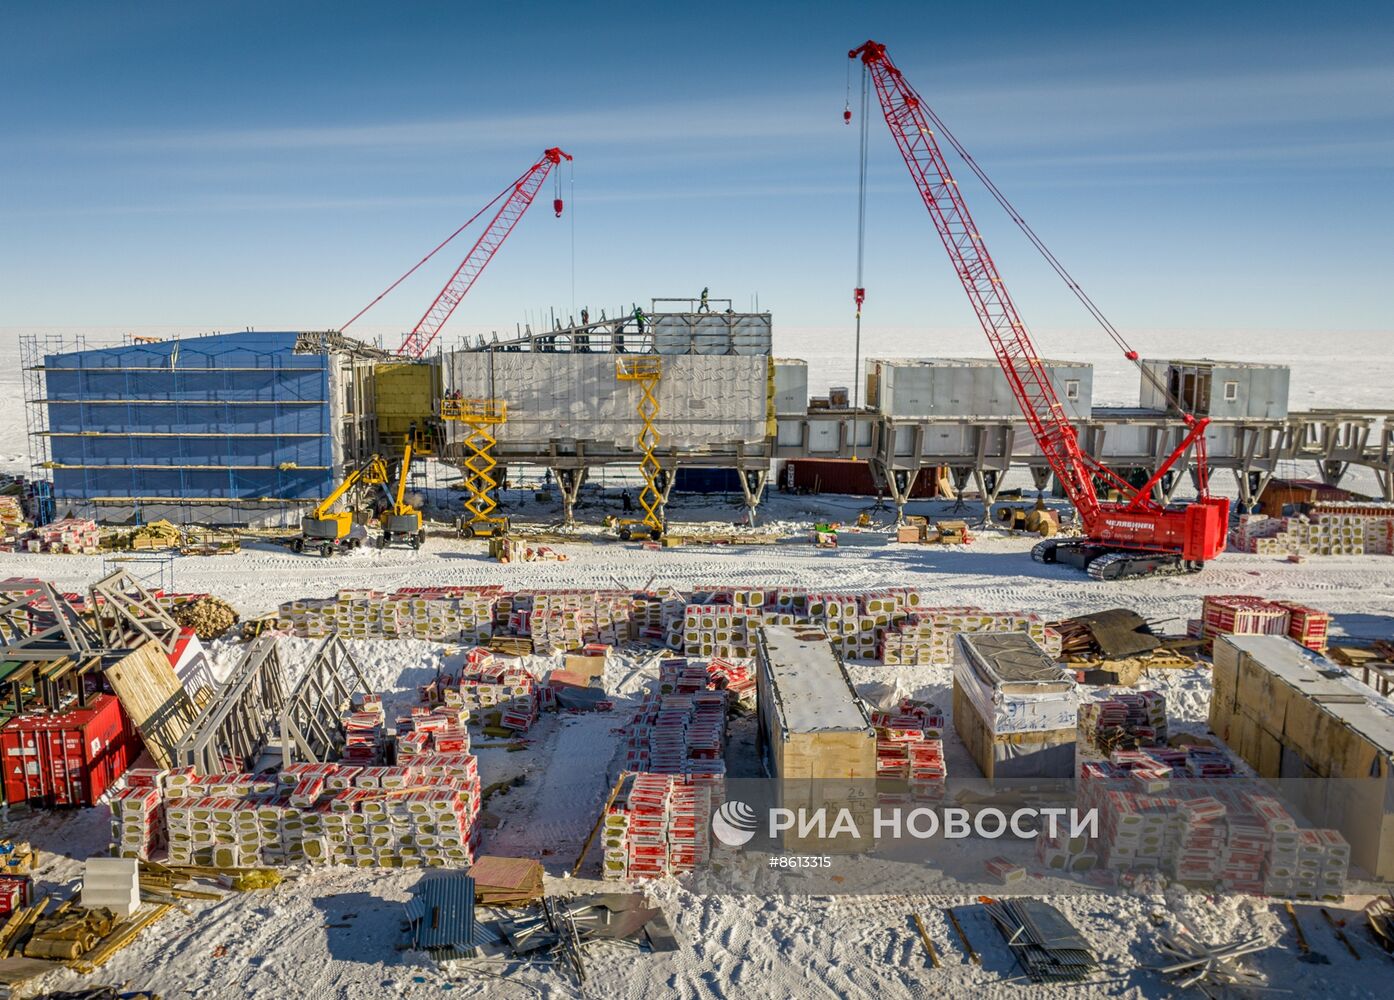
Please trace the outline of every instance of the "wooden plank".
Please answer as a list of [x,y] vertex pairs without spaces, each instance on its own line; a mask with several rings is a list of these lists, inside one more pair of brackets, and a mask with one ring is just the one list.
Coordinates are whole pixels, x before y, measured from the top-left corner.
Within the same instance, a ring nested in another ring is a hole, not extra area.
[[169,904],[158,904],[115,929],[92,950],[81,958],[69,963],[70,967],[84,974],[94,971],[130,943],[146,928],[165,916],[173,907]]
[[981,966],[982,962],[981,957],[973,948],[952,907],[946,907],[945,911],[958,935],[969,958],[972,963]]
[[144,740],[147,749],[160,769],[173,766],[173,752],[180,739],[188,732],[197,715],[197,710],[176,676],[168,658],[157,643],[147,642],[104,671],[105,676]]
[[937,969],[942,967],[941,961],[927,931],[924,921],[918,913],[914,913],[912,916],[918,930],[924,948],[933,967]]
[[1292,902],[1288,901],[1283,906],[1290,921],[1296,936],[1299,952],[1303,954],[1309,953],[1310,947]]
[[571,871],[573,877],[578,873],[596,835],[603,824],[605,817],[629,774],[629,771],[622,771],[610,792],[608,797],[586,839]]

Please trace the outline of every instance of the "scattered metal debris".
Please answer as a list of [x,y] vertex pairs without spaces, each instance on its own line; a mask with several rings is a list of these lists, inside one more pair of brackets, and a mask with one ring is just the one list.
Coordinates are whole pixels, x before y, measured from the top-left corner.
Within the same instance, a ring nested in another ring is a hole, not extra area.
[[1181,988],[1196,987],[1209,996],[1219,996],[1212,989],[1234,987],[1262,988],[1267,985],[1265,978],[1255,971],[1243,968],[1238,961],[1244,957],[1267,949],[1271,944],[1258,936],[1227,945],[1202,942],[1183,929],[1173,933],[1161,933],[1158,938],[1158,946],[1163,955],[1177,960],[1157,969],[1163,974],[1171,977],[1174,985]]
[[1065,916],[1053,906],[1040,900],[1027,898],[983,903],[984,907],[995,922],[1024,972],[1034,983],[1082,981],[1095,971],[1097,962],[1087,943]]

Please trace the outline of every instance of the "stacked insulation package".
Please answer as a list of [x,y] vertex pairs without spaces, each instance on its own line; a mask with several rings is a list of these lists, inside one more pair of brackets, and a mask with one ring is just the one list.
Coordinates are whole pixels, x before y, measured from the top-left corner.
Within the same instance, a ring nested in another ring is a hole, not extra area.
[[1081,741],[1092,748],[1107,753],[1117,750],[1166,745],[1168,735],[1165,693],[1154,691],[1113,693],[1103,700],[1079,703],[1078,718]]
[[463,711],[465,719],[485,719],[494,713],[498,714],[497,724],[519,732],[526,731],[538,720],[540,712],[540,692],[536,679],[521,663],[477,649],[468,654],[456,685],[444,687],[442,694],[445,708]]
[[479,832],[480,785],[475,757],[467,753],[418,755],[410,764],[391,767],[361,767],[338,764],[293,764],[271,779],[239,773],[199,777],[188,768],[162,774],[160,790],[170,865],[198,864],[226,868],[305,863],[375,867],[458,866],[470,863]]
[[902,798],[912,800],[940,800],[945,796],[947,772],[943,750],[943,739],[947,721],[942,711],[935,706],[915,702],[907,699],[900,704],[896,712],[873,712],[870,720],[876,731],[876,764],[879,800],[887,802]]
[[1108,762],[1089,762],[1081,768],[1080,808],[1098,808],[1101,820],[1099,840],[1085,845],[1048,844],[1038,849],[1049,867],[1079,871],[1099,862],[1118,870],[1138,869],[1163,871],[1183,883],[1249,893],[1313,899],[1342,897],[1350,858],[1349,847],[1336,830],[1300,829],[1285,807],[1256,781],[1229,776],[1226,780],[1214,780],[1221,765],[1208,753],[1151,751],[1117,751]]
[[405,590],[389,593],[361,590],[345,590],[329,600],[296,600],[280,605],[277,626],[295,636],[319,638],[338,633],[350,639],[387,638],[410,638],[435,641],[473,643],[486,642],[492,634],[496,588],[442,588],[435,590]]
[[1033,613],[988,612],[975,608],[932,608],[924,605],[921,593],[909,588],[893,588],[857,593],[826,593],[793,588],[777,588],[768,590],[738,589],[695,594],[681,621],[671,618],[666,635],[669,646],[691,656],[745,658],[755,655],[755,631],[761,624],[815,626],[825,633],[838,655],[847,660],[881,660],[888,664],[949,666],[952,662],[954,636],[962,632],[991,631],[1025,631],[1052,655],[1059,655],[1060,636]]
[[648,694],[626,730],[626,770],[630,772],[605,817],[603,871],[607,879],[639,879],[688,872],[707,859],[709,850],[707,823],[713,806],[724,800],[727,691],[715,689],[706,665],[681,658],[661,660],[658,688]]
[[544,654],[575,648],[590,643],[614,644],[630,638],[633,594],[615,591],[545,591],[513,595],[509,615],[510,630],[517,634],[531,637],[534,652]]
[[1356,555],[1388,555],[1394,552],[1394,506],[1370,505],[1364,510],[1361,505],[1342,505],[1333,510],[1334,505],[1317,505],[1310,514],[1288,517],[1274,517],[1258,514],[1242,515],[1230,536],[1231,546],[1239,551],[1267,555],[1329,556]]
[[1319,652],[1326,651],[1331,617],[1329,613],[1291,602],[1275,601],[1248,595],[1214,595],[1203,598],[1202,617],[1190,623],[1189,631],[1194,637],[1212,640],[1219,635],[1285,635],[1307,648]]

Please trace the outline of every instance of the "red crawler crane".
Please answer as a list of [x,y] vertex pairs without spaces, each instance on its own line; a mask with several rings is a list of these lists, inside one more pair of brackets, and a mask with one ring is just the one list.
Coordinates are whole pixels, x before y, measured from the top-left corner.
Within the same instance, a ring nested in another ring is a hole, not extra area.
[[[544,151],[542,157],[470,219],[340,328],[344,330],[400,284],[500,199],[505,199],[466,257],[397,351],[398,356],[421,358],[436,338],[440,330],[531,204],[551,170],[563,160],[572,161],[570,155],[555,147]],[[553,204],[556,216],[562,216],[563,202],[558,189]]]
[[[1189,433],[1143,486],[1135,487],[1080,448],[1074,428],[963,199],[935,136],[944,135],[1086,306],[1135,364],[1139,358],[1034,234],[891,61],[884,45],[869,41],[849,52],[849,59],[859,59],[876,92],[888,126],[1029,427],[1061,487],[1078,511],[1084,531],[1080,539],[1044,539],[1032,552],[1037,562],[1069,562],[1100,581],[1163,572],[1194,572],[1224,549],[1230,501],[1209,494],[1204,435],[1208,420],[1182,411]],[[1191,448],[1195,447],[1199,498],[1188,504],[1161,505],[1153,497],[1153,488]],[[1100,500],[1095,480],[1120,493],[1121,501]],[[855,296],[859,312],[864,292],[859,286]]]

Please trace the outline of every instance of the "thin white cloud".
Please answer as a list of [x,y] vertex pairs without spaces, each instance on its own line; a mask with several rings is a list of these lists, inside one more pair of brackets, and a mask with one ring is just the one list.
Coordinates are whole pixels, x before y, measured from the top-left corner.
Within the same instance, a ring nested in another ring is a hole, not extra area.
[[[603,145],[629,149],[698,148],[711,143],[726,143],[732,153],[764,153],[771,144],[796,152],[846,140],[834,103],[822,89],[810,94],[731,97],[719,100],[638,104],[606,111],[588,110],[502,117],[486,116],[338,125],[218,129],[98,131],[26,137],[28,146],[116,154],[210,154],[369,151],[388,156],[447,150],[487,151],[550,143]],[[1219,129],[1392,119],[1389,94],[1394,92],[1394,66],[1340,67],[1285,72],[1209,73],[1145,78],[1123,74],[1082,77],[1075,81],[980,86],[935,88],[937,72],[902,66],[927,100],[976,143],[1017,147],[1045,142],[1059,144]]]

